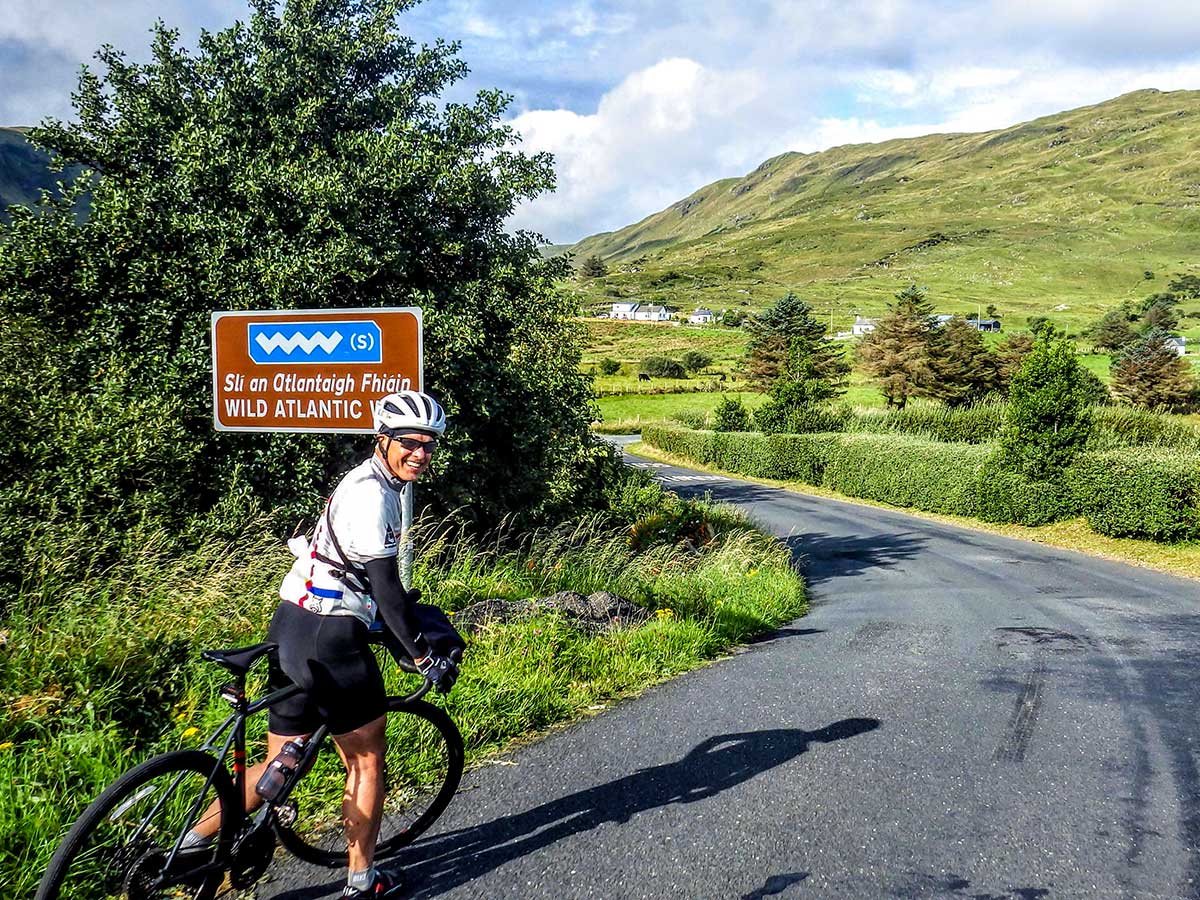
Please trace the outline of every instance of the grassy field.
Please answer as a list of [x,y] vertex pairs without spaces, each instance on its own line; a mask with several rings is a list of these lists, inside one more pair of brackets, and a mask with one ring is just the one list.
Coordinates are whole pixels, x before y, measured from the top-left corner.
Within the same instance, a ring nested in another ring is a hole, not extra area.
[[[606,277],[567,281],[584,309],[598,309],[616,299],[664,304],[689,313],[694,307],[761,309],[792,289],[833,322],[833,330],[848,330],[856,314],[878,316],[897,289],[911,283],[926,286],[938,312],[966,314],[994,305],[1007,328],[1024,327],[1029,316],[1045,315],[1075,334],[1115,304],[1162,290],[1174,274],[1200,271],[1196,234],[1200,233],[1200,91],[1138,91],[1095,106],[1072,110],[996,132],[932,135],[877,144],[840,146],[817,154],[786,153],[768,160],[747,175],[709,184],[668,208],[626,228],[583,240],[573,248],[577,261],[598,254],[610,268]],[[1190,320],[1187,331],[1195,337],[1200,322]]]

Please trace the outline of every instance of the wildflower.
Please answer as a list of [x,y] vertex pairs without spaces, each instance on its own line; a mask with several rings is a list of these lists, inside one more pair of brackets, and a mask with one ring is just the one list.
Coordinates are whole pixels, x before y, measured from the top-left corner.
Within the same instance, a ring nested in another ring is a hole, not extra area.
[[11,741],[7,741],[0,744],[0,751],[11,749],[15,744]]
[[182,737],[186,739],[193,737],[199,734],[199,728],[193,726],[183,730]]
[[661,608],[656,611],[656,615],[659,620],[666,620],[674,618],[675,614],[673,610],[669,608]]
[[758,574],[758,569],[751,569],[746,573],[746,577],[754,577]]

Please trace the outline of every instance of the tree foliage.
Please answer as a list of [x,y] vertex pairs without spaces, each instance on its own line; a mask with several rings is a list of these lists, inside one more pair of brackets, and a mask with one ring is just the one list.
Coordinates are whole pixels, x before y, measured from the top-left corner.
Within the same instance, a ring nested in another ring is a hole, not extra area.
[[751,413],[739,398],[723,397],[714,409],[713,416],[713,430],[720,432],[742,432],[749,431],[751,426]]
[[639,367],[639,372],[656,377],[680,379],[687,377],[683,364],[679,361],[666,356],[658,355],[651,355],[642,360]]
[[1112,393],[1124,403],[1141,408],[1183,412],[1191,411],[1200,401],[1200,387],[1189,363],[1167,345],[1168,333],[1161,329],[1151,329],[1143,338],[1127,345],[1112,363]]
[[888,311],[877,323],[874,331],[864,336],[860,341],[858,350],[860,359],[866,371],[876,379],[889,407],[903,409],[910,397],[932,396],[936,391],[936,373],[930,344],[936,340],[932,305],[926,300],[925,290],[913,284],[895,293],[895,302],[888,305]]
[[751,335],[747,348],[747,368],[751,380],[762,389],[772,389],[780,380],[801,385],[804,393],[821,400],[844,394],[844,383],[850,368],[842,349],[826,338],[823,324],[813,315],[812,307],[793,293],[789,292],[764,312],[749,319],[748,325]]
[[1092,424],[1090,385],[1086,371],[1079,363],[1073,342],[1048,329],[1040,334],[1011,382],[1007,414],[998,439],[998,459],[1003,466],[1032,479],[1045,480],[1064,470],[1086,443]]
[[931,394],[951,407],[958,407],[981,401],[990,393],[998,389],[1000,380],[997,360],[985,345],[980,331],[963,319],[955,317],[942,326],[939,334],[930,334],[934,381]]
[[693,373],[701,371],[709,366],[713,363],[713,357],[709,354],[696,350],[688,350],[682,356],[680,361],[684,367],[689,373]]
[[[419,45],[395,32],[395,18],[412,0],[291,0],[279,9],[272,0],[253,0],[250,21],[201,35],[194,53],[180,46],[177,31],[155,24],[149,63],[134,63],[110,46],[98,51],[99,70],[84,69],[75,98],[77,123],[46,122],[30,138],[62,161],[89,170],[66,198],[14,213],[0,234],[0,315],[4,329],[33,328],[53,351],[35,365],[6,353],[1,365],[49,400],[49,408],[18,407],[0,445],[0,462],[19,483],[47,465],[65,485],[79,461],[31,449],[11,436],[31,432],[38,447],[56,447],[72,432],[71,404],[111,418],[132,405],[145,415],[127,423],[130,484],[175,480],[184,486],[186,510],[204,511],[236,491],[252,491],[264,504],[309,512],[335,473],[363,451],[361,440],[293,435],[252,436],[213,433],[210,414],[209,317],[212,310],[410,306],[423,307],[426,388],[444,401],[452,422],[432,491],[444,507],[465,508],[486,524],[510,512],[540,519],[583,499],[588,465],[609,458],[589,437],[590,382],[578,369],[581,336],[571,302],[552,287],[566,272],[566,260],[541,260],[537,235],[503,229],[516,204],[553,187],[551,159],[517,152],[514,133],[501,121],[509,98],[487,90],[468,103],[441,103],[437,97],[467,72],[451,44]],[[101,524],[124,500],[116,488],[93,504],[83,490],[61,504]],[[190,453],[189,462],[164,466],[158,455],[169,434]],[[90,204],[87,220],[77,222],[70,205],[85,192]]]
[[580,275],[587,278],[594,278],[603,277],[608,274],[608,269],[602,259],[597,255],[591,255],[584,260],[579,269]]
[[1131,324],[1127,309],[1123,306],[1109,310],[1087,333],[1097,349],[1109,351],[1117,350],[1136,339],[1137,335]]

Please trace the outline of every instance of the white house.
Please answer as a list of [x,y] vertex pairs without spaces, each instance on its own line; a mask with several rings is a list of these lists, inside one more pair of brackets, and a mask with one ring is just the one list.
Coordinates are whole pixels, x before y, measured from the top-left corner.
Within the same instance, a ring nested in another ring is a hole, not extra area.
[[701,308],[697,308],[688,318],[689,323],[694,324],[710,324],[715,321],[715,314],[710,310]]
[[670,321],[673,314],[664,307],[652,305],[643,305],[637,302],[612,302],[610,318],[640,321]]
[[647,305],[645,306],[640,306],[634,311],[633,319],[640,321],[669,321],[672,317],[672,313],[663,306]]
[[1179,337],[1168,337],[1164,339],[1164,345],[1168,348],[1174,351],[1177,355],[1183,357],[1186,353],[1186,338],[1181,336]]
[[873,332],[876,328],[877,320],[863,317],[856,315],[854,325],[853,323],[851,334],[856,337],[859,337]]

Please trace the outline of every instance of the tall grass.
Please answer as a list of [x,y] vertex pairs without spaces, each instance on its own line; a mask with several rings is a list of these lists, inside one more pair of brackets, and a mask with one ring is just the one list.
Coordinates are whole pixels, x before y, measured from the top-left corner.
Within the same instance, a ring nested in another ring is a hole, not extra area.
[[[155,752],[196,744],[228,711],[216,697],[223,671],[198,660],[199,650],[261,641],[277,600],[276,588],[292,557],[261,523],[249,523],[240,539],[171,558],[165,536],[151,536],[140,552],[103,571],[74,570],[69,555],[45,568],[43,579],[30,586],[40,603],[14,602],[0,629],[0,875],[7,896],[29,896],[57,840],[86,803],[123,770]],[[529,732],[583,713],[588,706],[626,695],[714,656],[731,643],[801,614],[805,597],[786,550],[731,512],[679,500],[644,480],[631,480],[615,493],[612,511],[528,535],[497,533],[482,540],[447,522],[424,522],[414,580],[429,599],[453,611],[481,598],[519,599],[562,591],[611,590],[657,613],[641,628],[597,635],[585,633],[554,613],[513,624],[487,625],[472,639],[461,679],[445,703],[465,735],[472,759]],[[629,530],[648,515],[688,524],[699,507],[707,523],[705,544],[668,540],[638,552],[632,549]],[[266,721],[260,715],[250,733],[260,737]]]

